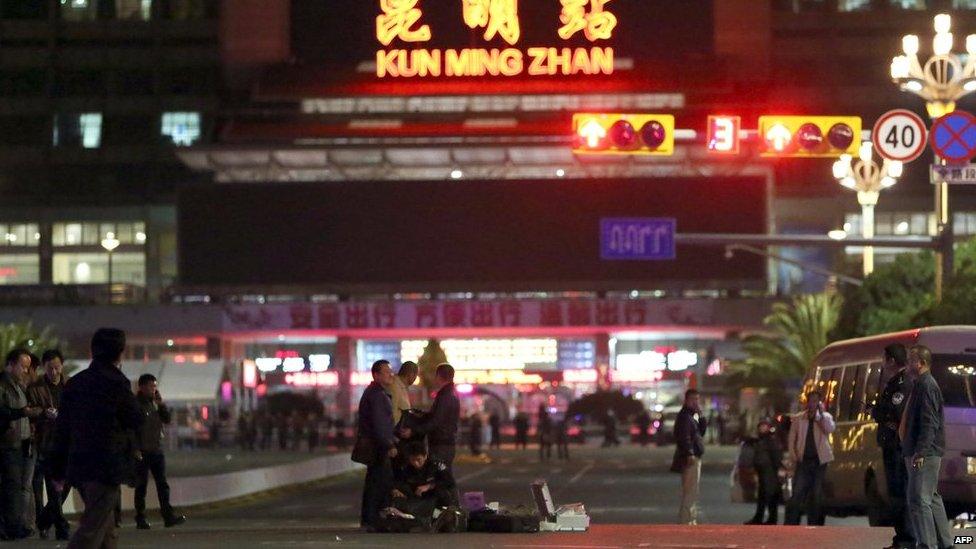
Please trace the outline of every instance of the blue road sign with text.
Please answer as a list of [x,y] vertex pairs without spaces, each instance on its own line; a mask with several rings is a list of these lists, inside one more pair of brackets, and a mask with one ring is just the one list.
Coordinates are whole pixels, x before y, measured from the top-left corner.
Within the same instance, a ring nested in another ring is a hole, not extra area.
[[672,218],[602,218],[601,223],[601,258],[605,260],[673,260],[675,256],[675,233],[676,221]]

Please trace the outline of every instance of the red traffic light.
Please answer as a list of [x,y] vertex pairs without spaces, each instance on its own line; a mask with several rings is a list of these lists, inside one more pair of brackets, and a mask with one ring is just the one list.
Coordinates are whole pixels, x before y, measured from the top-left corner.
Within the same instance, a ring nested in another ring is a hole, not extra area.
[[832,126],[828,132],[828,141],[833,148],[838,149],[848,149],[854,141],[855,132],[851,126],[842,122]]
[[799,145],[809,151],[814,151],[821,147],[824,138],[823,133],[817,125],[812,123],[805,123],[799,127],[796,133],[796,138]]
[[632,148],[637,142],[637,133],[633,125],[628,120],[618,120],[612,124],[609,130],[609,136],[615,146],[619,148],[626,149]]
[[641,137],[646,146],[652,149],[655,149],[661,146],[667,138],[667,132],[663,124],[662,124],[656,120],[651,120],[644,124],[641,130]]

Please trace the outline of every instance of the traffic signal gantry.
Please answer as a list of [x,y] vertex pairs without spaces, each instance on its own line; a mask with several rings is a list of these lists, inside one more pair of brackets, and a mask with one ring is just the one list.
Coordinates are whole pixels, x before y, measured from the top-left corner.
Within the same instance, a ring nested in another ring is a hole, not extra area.
[[[854,116],[760,115],[756,130],[742,130],[739,116],[712,115],[708,117],[706,143],[708,151],[715,154],[734,155],[740,152],[742,137],[757,137],[759,154],[766,157],[836,158],[843,154],[857,155],[862,129],[861,117]],[[573,114],[573,153],[588,155],[650,155],[669,156],[674,154],[675,133],[686,132],[690,135],[698,135],[695,131],[675,129],[674,116],[667,114],[599,113],[590,112]]]

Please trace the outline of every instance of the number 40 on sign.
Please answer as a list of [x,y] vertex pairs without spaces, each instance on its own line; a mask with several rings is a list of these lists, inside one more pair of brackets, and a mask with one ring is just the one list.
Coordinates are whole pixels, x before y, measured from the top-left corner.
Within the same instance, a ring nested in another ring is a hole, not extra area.
[[902,109],[896,109],[883,114],[876,123],[872,131],[872,140],[874,148],[882,158],[894,161],[909,162],[917,158],[924,152],[927,138],[927,129],[924,121],[917,115],[910,111]]

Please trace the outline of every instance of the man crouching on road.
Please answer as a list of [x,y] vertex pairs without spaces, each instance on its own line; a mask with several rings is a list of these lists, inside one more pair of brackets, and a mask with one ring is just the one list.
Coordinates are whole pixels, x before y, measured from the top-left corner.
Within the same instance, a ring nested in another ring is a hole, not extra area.
[[682,493],[679,520],[681,524],[695,525],[698,521],[698,505],[701,458],[705,452],[703,438],[707,428],[707,421],[701,414],[698,390],[690,389],[685,394],[684,404],[675,421],[674,431],[677,444],[671,470],[682,475],[681,482]]
[[455,481],[448,467],[442,462],[428,458],[428,453],[423,441],[408,443],[402,464],[395,469],[395,481],[392,493],[393,505],[401,511],[411,514],[425,522],[434,519],[435,510],[439,509],[441,513],[431,527],[432,532],[449,531],[456,531],[458,514],[455,509],[451,509],[456,488]]

